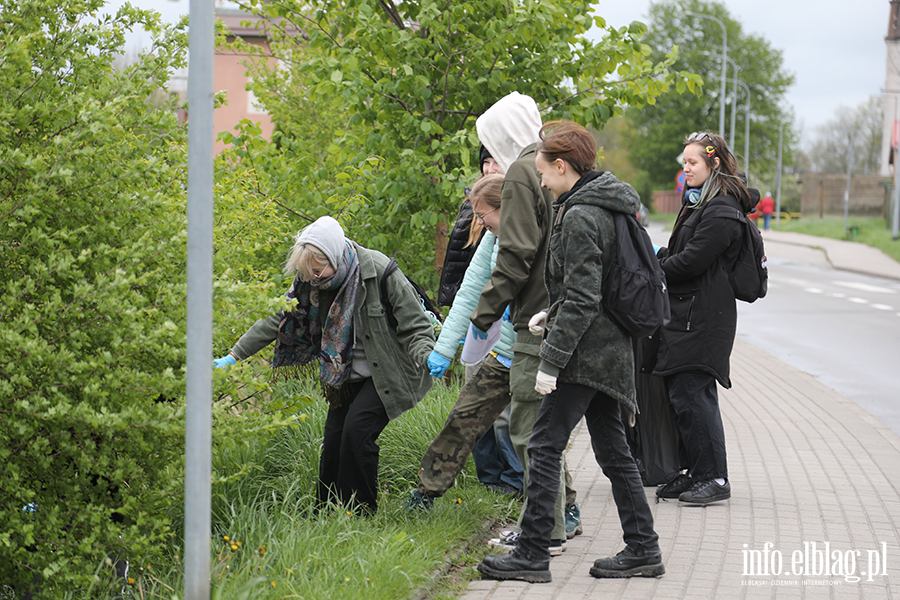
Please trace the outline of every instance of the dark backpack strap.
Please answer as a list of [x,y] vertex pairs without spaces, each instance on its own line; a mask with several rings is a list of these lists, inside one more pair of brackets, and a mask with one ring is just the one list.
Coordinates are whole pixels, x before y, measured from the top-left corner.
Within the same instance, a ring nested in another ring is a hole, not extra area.
[[388,323],[391,328],[396,329],[398,323],[393,314],[393,309],[388,296],[387,287],[387,279],[394,271],[398,270],[398,265],[395,258],[391,257],[382,274],[379,285],[381,300],[386,316]]

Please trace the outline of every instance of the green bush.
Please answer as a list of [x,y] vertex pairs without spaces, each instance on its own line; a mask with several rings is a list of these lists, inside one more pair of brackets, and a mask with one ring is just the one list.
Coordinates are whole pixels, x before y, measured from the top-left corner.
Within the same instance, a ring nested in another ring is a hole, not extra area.
[[[185,36],[174,28],[161,30],[155,18],[126,6],[116,17],[98,17],[101,0],[72,3],[29,0],[0,3],[0,155],[0,294],[0,503],[0,585],[21,591],[37,585],[44,599],[111,579],[107,564],[122,556],[152,553],[172,532],[165,512],[181,483],[183,435],[181,398],[183,394],[185,221],[184,212],[184,131],[169,104],[154,106],[149,101],[173,67],[184,65]],[[112,65],[122,50],[125,32],[139,25],[160,35],[154,50],[119,72]]]

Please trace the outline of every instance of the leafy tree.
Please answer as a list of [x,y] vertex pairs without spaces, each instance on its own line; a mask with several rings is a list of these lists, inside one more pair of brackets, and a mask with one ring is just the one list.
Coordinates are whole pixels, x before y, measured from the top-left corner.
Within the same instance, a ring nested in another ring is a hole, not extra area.
[[[784,164],[790,164],[793,140],[790,127],[791,115],[783,109],[785,94],[795,78],[784,69],[782,51],[773,48],[764,38],[745,33],[741,24],[733,19],[722,2],[703,0],[667,0],[650,4],[649,28],[645,42],[655,50],[649,56],[656,61],[674,44],[681,50],[672,68],[698,73],[703,79],[702,93],[697,95],[664,95],[653,105],[631,109],[628,114],[635,124],[636,136],[631,145],[631,158],[634,165],[647,173],[649,188],[654,189],[673,189],[683,137],[695,131],[719,132],[722,30],[716,21],[690,16],[687,11],[709,15],[724,23],[727,31],[728,57],[738,66],[738,79],[747,85],[751,93],[750,152],[751,184],[775,179],[772,174],[777,159],[779,124],[784,121]],[[744,146],[745,94],[739,86],[734,140],[728,142],[740,161]],[[734,72],[729,63],[727,94],[731,95]],[[726,137],[730,129],[730,105],[726,111]]]
[[[105,563],[154,553],[172,532],[167,510],[173,494],[181,484],[182,412],[175,400],[183,396],[185,219],[184,214],[184,133],[170,105],[156,109],[147,101],[167,80],[169,69],[184,65],[186,37],[180,27],[161,25],[158,16],[125,5],[115,16],[101,16],[102,0],[63,3],[55,0],[3,0],[0,6],[0,153],[0,295],[0,482],[0,585],[22,591],[36,585],[42,598],[55,598],[97,584],[95,573],[108,585],[112,573]],[[126,32],[138,26],[156,34],[156,45],[123,71],[112,66],[123,47]]]
[[817,128],[816,135],[809,147],[807,157],[809,169],[818,172],[846,173],[851,154],[853,155],[853,172],[859,174],[876,174],[880,171],[881,151],[881,143],[883,131],[883,105],[880,97],[872,96],[865,102],[854,108],[842,107],[838,108],[833,119]]
[[[286,0],[271,2],[248,0],[241,6],[266,18],[271,37],[271,54],[281,62],[269,78],[254,70],[254,81],[274,87],[256,92],[283,131],[301,141],[308,130],[315,140],[318,116],[324,114],[329,125],[343,121],[332,116],[344,114],[346,124],[333,130],[328,144],[309,147],[318,169],[309,171],[305,186],[292,186],[286,202],[296,212],[313,212],[335,195],[334,184],[343,185],[337,174],[355,179],[346,169],[367,171],[366,187],[356,190],[364,198],[347,224],[351,236],[400,258],[401,266],[424,283],[435,283],[435,274],[423,257],[433,257],[435,225],[455,217],[463,186],[470,183],[476,168],[478,143],[473,121],[498,99],[514,90],[534,97],[547,118],[567,118],[598,128],[628,105],[651,103],[674,83],[679,91],[694,87],[695,78],[669,70],[673,54],[647,60],[650,50],[641,40],[646,28],[638,23],[621,28],[606,27],[602,18],[589,16],[593,8],[590,2],[524,1],[439,2],[427,0],[399,3],[358,0],[314,3]],[[595,43],[583,35],[595,24],[604,30],[605,36]],[[321,110],[305,110],[311,97]]]

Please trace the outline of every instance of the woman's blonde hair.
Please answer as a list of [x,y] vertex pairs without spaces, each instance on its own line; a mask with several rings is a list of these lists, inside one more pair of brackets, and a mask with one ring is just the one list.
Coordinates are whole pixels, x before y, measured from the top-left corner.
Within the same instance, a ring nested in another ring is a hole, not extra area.
[[294,245],[289,253],[284,269],[284,273],[289,276],[293,276],[298,273],[303,281],[310,281],[314,279],[313,266],[313,262],[317,263],[316,266],[323,264],[330,264],[328,257],[317,247],[311,244],[299,242],[299,233],[295,239]]
[[[487,205],[492,209],[500,208],[501,202],[501,191],[504,178],[504,174],[495,173],[483,176],[474,183],[468,197],[473,206],[476,200]],[[469,230],[469,236],[465,247],[471,246],[477,243],[481,237],[483,228],[479,219],[473,214],[471,224]]]

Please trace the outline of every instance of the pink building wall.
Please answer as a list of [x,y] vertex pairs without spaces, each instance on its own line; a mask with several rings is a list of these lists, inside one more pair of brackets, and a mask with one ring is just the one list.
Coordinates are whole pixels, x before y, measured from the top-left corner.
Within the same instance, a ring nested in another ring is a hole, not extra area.
[[[274,127],[270,116],[254,105],[253,96],[246,88],[248,81],[246,63],[249,56],[221,47],[216,50],[214,61],[214,89],[217,93],[223,90],[227,91],[227,105],[214,109],[214,132],[217,138],[222,131],[234,132],[234,128],[242,119],[249,119],[260,126],[263,137],[270,138]],[[245,27],[241,22],[258,20],[252,16],[237,11],[220,9],[216,14],[235,35],[251,45],[268,49],[268,42],[263,32],[253,27]],[[213,148],[216,153],[221,152],[225,147],[224,143],[217,140]],[[227,42],[231,43],[236,37],[229,37]],[[270,59],[274,65],[276,59]]]

